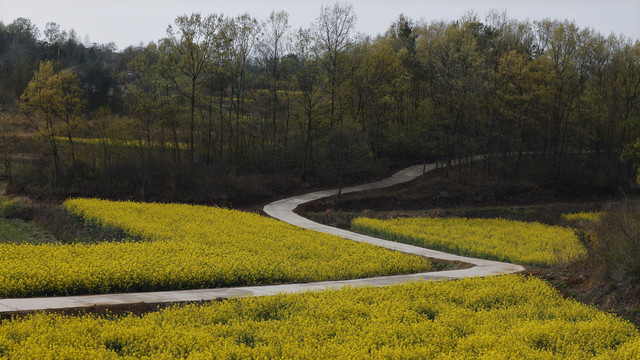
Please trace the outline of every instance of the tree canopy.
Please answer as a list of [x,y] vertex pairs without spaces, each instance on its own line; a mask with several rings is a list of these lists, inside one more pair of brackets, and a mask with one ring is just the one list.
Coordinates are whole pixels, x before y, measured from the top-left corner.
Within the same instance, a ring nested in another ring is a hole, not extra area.
[[[470,182],[474,157],[483,157],[483,172],[509,178],[524,176],[524,164],[533,162],[538,175],[549,180],[590,181],[600,178],[603,185],[614,188],[635,178],[633,171],[640,135],[640,42],[621,35],[605,36],[566,20],[519,21],[494,11],[483,20],[469,12],[456,21],[424,23],[401,14],[383,35],[373,37],[355,33],[357,18],[350,4],[323,5],[316,20],[307,27],[291,30],[286,12],[274,12],[262,22],[248,14],[232,17],[221,14],[178,16],[168,28],[166,37],[146,46],[133,46],[116,53],[113,45],[85,44],[53,22],[42,33],[27,19],[18,19],[8,25],[0,24],[0,101],[6,109],[17,103],[30,114],[33,131],[49,134],[47,157],[54,153],[56,169],[70,163],[77,177],[103,180],[103,189],[113,186],[111,174],[124,173],[139,194],[162,191],[167,186],[196,186],[195,173],[220,178],[228,174],[257,173],[342,178],[353,168],[346,162],[355,146],[358,154],[371,153],[374,160],[415,161],[435,160],[449,171],[453,164],[465,162],[453,175]],[[74,149],[79,143],[108,136],[111,145],[78,154]],[[60,135],[68,145],[60,153]],[[121,131],[105,131],[114,123]]]

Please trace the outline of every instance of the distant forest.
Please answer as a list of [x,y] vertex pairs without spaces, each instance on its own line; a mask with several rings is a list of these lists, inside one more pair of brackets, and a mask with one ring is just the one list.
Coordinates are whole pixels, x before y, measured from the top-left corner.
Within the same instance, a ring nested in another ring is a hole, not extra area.
[[24,17],[0,26],[0,174],[10,182],[9,191],[39,196],[72,194],[168,201],[224,202],[219,193],[247,188],[298,186],[312,178],[340,184],[367,172],[386,171],[389,164],[407,164],[436,161],[462,183],[471,181],[473,171],[501,178],[537,178],[550,183],[589,184],[614,191],[632,186],[636,179],[635,165],[640,160],[640,41],[620,35],[605,36],[563,20],[519,21],[494,10],[483,21],[470,11],[457,21],[421,23],[401,14],[382,35],[371,37],[355,32],[357,18],[350,4],[323,5],[309,28],[292,29],[286,12],[274,12],[265,20],[246,14],[230,18],[221,14],[178,16],[158,42],[117,51],[113,44],[84,44],[73,31],[67,32],[50,22],[42,32]]

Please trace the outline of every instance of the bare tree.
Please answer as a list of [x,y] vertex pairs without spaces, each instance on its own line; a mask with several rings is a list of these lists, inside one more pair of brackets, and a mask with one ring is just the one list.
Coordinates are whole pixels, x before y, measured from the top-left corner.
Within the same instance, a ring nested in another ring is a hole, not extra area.
[[304,113],[303,117],[306,119],[305,134],[305,141],[301,179],[305,180],[309,171],[309,167],[312,147],[312,138],[313,120],[317,116],[318,110],[322,97],[320,90],[320,78],[318,62],[315,57],[313,49],[311,30],[299,29],[296,35],[295,48],[295,53],[301,65],[296,76],[301,95],[299,101]]
[[366,139],[361,133],[356,125],[347,121],[336,126],[332,131],[328,139],[328,163],[331,167],[330,171],[338,178],[338,190],[336,202],[340,202],[341,194],[345,176],[351,172],[355,172],[366,167],[371,155]]
[[0,166],[3,166],[5,176],[8,180],[8,184],[11,185],[13,181],[13,175],[12,166],[17,150],[17,145],[19,142],[17,131],[17,126],[11,122],[11,118],[0,113]]
[[179,93],[188,99],[190,103],[190,126],[189,151],[191,164],[195,163],[194,139],[195,125],[195,111],[198,91],[206,81],[206,66],[215,52],[212,43],[214,35],[223,22],[222,17],[214,14],[204,18],[198,13],[194,13],[190,16],[180,16],[175,19],[176,30],[170,25],[167,30],[167,38],[163,39],[162,45],[166,50],[168,57],[162,68],[167,78],[171,79]]
[[[230,24],[229,35],[232,40],[231,49],[231,68],[232,76],[231,97],[231,105],[229,109],[229,120],[231,123],[231,113],[234,101],[232,97],[236,96],[235,107],[236,111],[235,142],[235,150],[237,154],[240,149],[239,132],[240,134],[240,118],[244,108],[245,86],[245,80],[248,61],[256,43],[260,28],[256,19],[245,13],[234,18]],[[232,140],[230,137],[230,145]]]
[[44,33],[46,39],[49,44],[56,44],[57,52],[57,61],[60,61],[60,53],[61,45],[64,40],[66,36],[66,32],[61,29],[60,25],[54,22],[48,22],[46,26]]
[[346,61],[345,54],[350,48],[354,41],[352,37],[357,18],[354,12],[353,6],[349,4],[342,4],[337,2],[332,6],[322,5],[320,14],[314,24],[314,34],[316,42],[316,49],[319,53],[324,68],[328,75],[330,96],[330,124],[333,126],[335,118],[336,108],[336,94],[339,87],[343,81],[343,73]]
[[[262,23],[263,35],[262,42],[259,47],[259,51],[271,74],[273,103],[272,114],[272,135],[273,157],[273,171],[275,171],[277,164],[277,139],[276,141],[277,129],[278,93],[280,89],[281,72],[279,65],[282,57],[289,48],[287,41],[287,33],[290,27],[288,22],[289,16],[284,10],[277,12],[272,12],[269,17]],[[283,169],[285,165],[283,162]]]

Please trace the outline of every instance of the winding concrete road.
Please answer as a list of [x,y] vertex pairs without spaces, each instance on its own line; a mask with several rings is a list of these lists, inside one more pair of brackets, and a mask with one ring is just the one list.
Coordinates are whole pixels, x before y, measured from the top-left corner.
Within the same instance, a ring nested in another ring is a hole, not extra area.
[[[294,225],[315,231],[336,235],[345,238],[403,252],[441,260],[464,262],[475,266],[464,269],[385,277],[370,279],[356,280],[368,285],[388,285],[418,279],[432,280],[437,279],[458,279],[468,277],[474,277],[507,274],[523,271],[524,267],[514,264],[455,255],[406,244],[381,239],[317,223],[292,212],[296,207],[302,204],[338,194],[336,189],[310,193],[272,202],[264,207],[264,212],[275,218]],[[348,193],[378,189],[391,186],[412,180],[422,175],[424,165],[417,165],[400,171],[388,178],[376,182],[342,189],[342,193]],[[428,164],[425,170],[430,171],[435,168],[435,164]]]
[[[263,296],[281,293],[291,293],[349,286],[384,286],[419,280],[438,280],[497,275],[519,272],[524,270],[523,266],[506,263],[460,256],[372,237],[320,224],[297,215],[293,211],[298,205],[337,194],[337,189],[309,193],[273,202],[264,207],[264,212],[279,220],[311,230],[332,234],[348,239],[363,242],[390,249],[442,260],[464,262],[474,266],[464,269],[349,280],[311,283],[208,289],[96,295],[57,297],[0,299],[0,314],[19,313],[47,310],[77,309],[104,306],[115,306],[145,304],[159,304],[220,299],[247,296]],[[422,175],[423,165],[418,165],[399,171],[387,179],[362,185],[344,188],[342,193],[348,193],[378,189],[406,182]],[[425,170],[429,171],[435,169],[435,164],[428,164]]]

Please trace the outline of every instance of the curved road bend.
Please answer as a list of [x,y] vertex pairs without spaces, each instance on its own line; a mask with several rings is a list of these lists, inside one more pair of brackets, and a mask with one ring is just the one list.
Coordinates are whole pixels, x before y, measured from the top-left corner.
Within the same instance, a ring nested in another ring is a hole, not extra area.
[[[281,293],[291,293],[349,286],[384,286],[419,280],[438,280],[497,275],[519,272],[524,270],[523,266],[507,263],[460,256],[376,238],[320,224],[297,215],[293,211],[298,205],[338,194],[336,189],[304,194],[273,202],[264,207],[264,212],[273,217],[288,223],[308,229],[335,235],[348,239],[371,244],[402,252],[443,260],[469,263],[474,266],[464,269],[348,280],[310,283],[206,289],[116,294],[90,295],[61,297],[0,299],[0,314],[46,310],[75,309],[98,306],[149,304],[159,304],[220,299],[247,296],[263,296]],[[362,185],[344,188],[342,192],[347,193],[378,189],[406,182],[422,175],[423,165],[418,165],[401,170],[390,177],[379,181]],[[435,169],[435,164],[427,164],[426,171]]]

